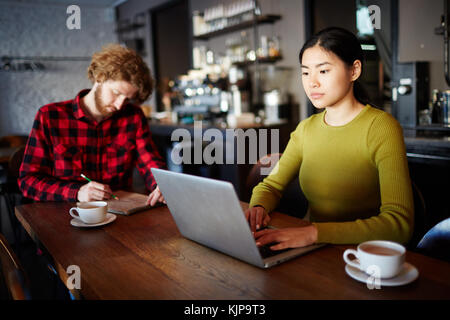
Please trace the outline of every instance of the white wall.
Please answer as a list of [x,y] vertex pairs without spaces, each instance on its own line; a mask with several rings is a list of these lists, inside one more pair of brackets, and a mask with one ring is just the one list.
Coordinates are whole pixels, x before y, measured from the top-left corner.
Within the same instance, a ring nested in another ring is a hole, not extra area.
[[98,5],[80,4],[81,14],[81,30],[69,30],[66,25],[66,21],[69,16],[66,11],[69,4],[59,4],[55,2],[38,2],[0,1],[0,56],[27,56],[86,57],[86,61],[42,62],[46,66],[46,71],[9,71],[0,71],[0,135],[15,134],[29,134],[36,111],[44,104],[71,99],[81,90],[92,86],[85,73],[94,52],[100,50],[103,45],[117,41],[113,8]]
[[398,47],[399,62],[404,62],[425,61],[430,63],[430,93],[432,89],[446,90],[450,89],[445,80],[444,71],[444,39],[443,35],[436,35],[434,31],[440,24],[440,19],[443,14],[443,1],[437,0],[432,1],[420,0],[399,0],[399,49]]
[[398,56],[399,62],[428,61],[441,61],[443,58],[443,36],[434,34],[434,31],[440,24],[441,15],[443,14],[443,1],[439,0],[430,1],[422,0],[399,0],[399,31]]

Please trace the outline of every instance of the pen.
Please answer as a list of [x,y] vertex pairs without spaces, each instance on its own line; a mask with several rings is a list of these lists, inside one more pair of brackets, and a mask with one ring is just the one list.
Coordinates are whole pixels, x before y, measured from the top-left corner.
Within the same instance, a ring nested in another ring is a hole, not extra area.
[[[92,180],[83,174],[79,175],[86,180],[90,182],[92,182]],[[119,199],[116,195],[112,194],[111,193],[112,198],[117,200]]]

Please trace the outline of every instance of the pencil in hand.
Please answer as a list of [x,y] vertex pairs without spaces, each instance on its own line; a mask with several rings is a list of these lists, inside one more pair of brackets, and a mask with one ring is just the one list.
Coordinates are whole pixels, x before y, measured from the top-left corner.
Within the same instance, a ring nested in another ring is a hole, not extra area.
[[[92,182],[92,180],[86,176],[82,173],[81,172],[80,176],[89,182]],[[116,200],[120,200],[119,199],[116,195],[112,194],[111,193],[112,198]]]

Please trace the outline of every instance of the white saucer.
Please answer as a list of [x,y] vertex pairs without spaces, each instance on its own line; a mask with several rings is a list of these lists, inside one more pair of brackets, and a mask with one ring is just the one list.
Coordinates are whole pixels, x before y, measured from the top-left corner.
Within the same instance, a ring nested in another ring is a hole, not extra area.
[[[418,270],[412,265],[406,262],[405,261],[403,268],[399,274],[395,277],[387,279],[380,279],[380,286],[399,286],[408,284],[412,282],[418,278],[419,274]],[[361,282],[367,283],[367,279],[371,276],[360,270],[350,265],[346,264],[345,269],[346,273],[352,278]],[[373,282],[372,278],[371,280],[372,284]]]
[[104,225],[108,224],[112,222],[117,218],[116,215],[109,213],[107,213],[106,218],[103,222],[98,223],[94,224],[88,224],[84,222],[79,219],[73,218],[70,222],[71,225],[77,227],[95,227]]

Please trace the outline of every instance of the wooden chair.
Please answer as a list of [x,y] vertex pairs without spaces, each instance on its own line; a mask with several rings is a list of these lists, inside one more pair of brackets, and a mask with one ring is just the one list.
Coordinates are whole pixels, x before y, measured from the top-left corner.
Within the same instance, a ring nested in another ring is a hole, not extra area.
[[450,262],[450,217],[437,224],[427,232],[417,246],[416,251],[425,255]]
[[[11,136],[6,136],[0,137],[0,148],[5,148],[15,150],[13,149],[18,148],[26,145],[28,136],[13,135],[9,135]],[[0,183],[4,183],[5,179],[6,181],[7,165],[9,164],[1,162],[0,167]]]
[[1,264],[0,273],[0,286],[3,285],[0,291],[0,294],[5,294],[0,299],[27,300],[31,299],[28,279],[25,272],[15,254],[2,234],[0,234],[0,260]]
[[25,202],[23,197],[18,185],[17,180],[19,176],[19,170],[24,156],[25,146],[21,146],[12,154],[9,160],[7,171],[7,176],[5,182],[1,183],[0,188],[0,195],[5,201],[7,211],[11,225],[14,237],[15,244],[20,237],[20,225],[17,220],[15,216],[14,211],[15,206],[19,203]]
[[[292,181],[287,185],[285,189],[278,205],[275,210],[295,217],[302,218],[307,214],[308,203],[300,187],[298,176],[297,174]],[[248,199],[250,199],[251,194],[254,187],[263,180],[267,176],[260,173],[263,168],[267,169],[275,166],[281,156],[281,152],[277,154],[269,154],[261,158],[252,168],[246,180],[246,187]]]
[[6,136],[0,137],[0,148],[13,148],[18,147],[25,146],[27,142],[28,136],[20,135],[8,135],[10,136]]

